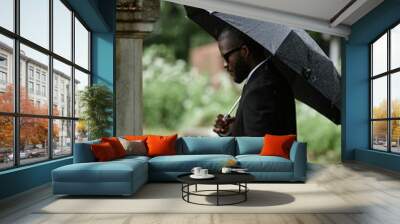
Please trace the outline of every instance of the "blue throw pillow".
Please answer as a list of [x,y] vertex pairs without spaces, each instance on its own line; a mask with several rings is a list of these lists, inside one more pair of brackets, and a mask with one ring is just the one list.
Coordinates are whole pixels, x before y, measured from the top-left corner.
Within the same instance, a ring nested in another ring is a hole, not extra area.
[[235,143],[233,137],[181,137],[177,142],[177,154],[187,154],[191,155],[202,154],[219,154],[234,155],[235,151]]
[[237,146],[236,151],[236,155],[253,154],[258,154],[260,153],[263,146],[263,137],[236,137]]

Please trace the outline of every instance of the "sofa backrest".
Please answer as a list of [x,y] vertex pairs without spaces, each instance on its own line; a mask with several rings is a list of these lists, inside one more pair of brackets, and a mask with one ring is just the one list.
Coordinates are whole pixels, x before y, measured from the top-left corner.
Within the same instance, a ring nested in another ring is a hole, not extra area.
[[258,154],[260,153],[263,146],[263,137],[236,137],[236,155],[251,154]]
[[91,145],[94,144],[99,144],[100,142],[99,138],[98,140],[88,141],[79,143],[75,143],[74,148],[73,159],[73,163],[77,163],[94,162],[96,161],[94,155],[91,150]]
[[187,154],[191,155],[200,154],[225,154],[235,156],[235,139],[232,137],[182,137],[177,140],[177,154]]

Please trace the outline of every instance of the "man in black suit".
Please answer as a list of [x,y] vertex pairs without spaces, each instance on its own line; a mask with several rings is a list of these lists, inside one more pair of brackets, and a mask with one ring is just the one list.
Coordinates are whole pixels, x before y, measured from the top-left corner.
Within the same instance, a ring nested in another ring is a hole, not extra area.
[[218,43],[219,49],[225,61],[224,66],[230,74],[236,83],[240,83],[245,82],[235,117],[230,117],[224,118],[223,114],[219,114],[216,119],[213,131],[222,136],[264,136],[266,133],[275,135],[296,134],[296,122],[295,103],[292,91],[289,85],[283,76],[276,70],[271,61],[270,54],[263,47],[253,40],[239,31],[230,28],[222,31],[218,38]]

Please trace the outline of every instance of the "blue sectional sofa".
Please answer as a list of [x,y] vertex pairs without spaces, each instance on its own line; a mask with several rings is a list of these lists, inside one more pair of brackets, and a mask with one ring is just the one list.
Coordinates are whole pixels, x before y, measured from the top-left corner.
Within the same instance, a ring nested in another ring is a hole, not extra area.
[[307,159],[306,144],[298,142],[293,143],[290,153],[290,159],[272,156],[262,156],[258,155],[263,145],[263,137],[180,137],[176,143],[177,155],[152,157],[140,156],[128,156],[121,159],[105,162],[96,162],[89,145],[100,142],[96,141],[75,144],[74,163],[52,170],[53,194],[84,195],[131,195],[147,182],[175,181],[178,175],[189,172],[194,167],[199,166],[208,169],[212,172],[217,172],[231,159],[237,160],[238,164],[243,168],[247,168],[249,172],[256,177],[256,181],[267,182],[285,181],[290,182],[304,182],[306,179]]

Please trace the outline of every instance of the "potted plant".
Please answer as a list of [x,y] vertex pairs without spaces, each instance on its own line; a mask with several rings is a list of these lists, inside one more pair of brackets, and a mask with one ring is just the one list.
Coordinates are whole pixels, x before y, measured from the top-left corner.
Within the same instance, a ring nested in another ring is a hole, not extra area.
[[89,139],[95,139],[111,135],[107,132],[111,128],[112,122],[113,95],[109,88],[104,85],[100,84],[95,84],[87,87],[82,91],[80,93],[80,98],[79,105],[82,109],[82,113],[81,117],[84,121],[83,123],[86,125]]

